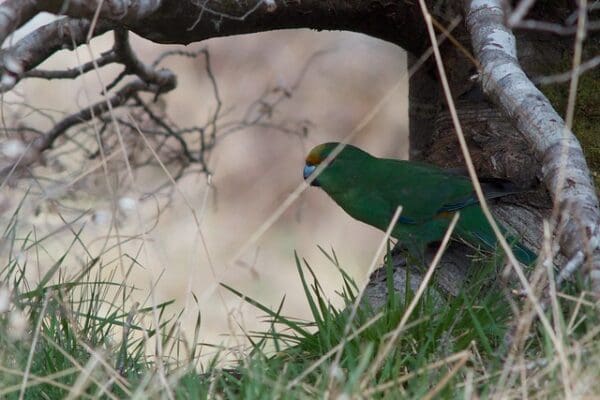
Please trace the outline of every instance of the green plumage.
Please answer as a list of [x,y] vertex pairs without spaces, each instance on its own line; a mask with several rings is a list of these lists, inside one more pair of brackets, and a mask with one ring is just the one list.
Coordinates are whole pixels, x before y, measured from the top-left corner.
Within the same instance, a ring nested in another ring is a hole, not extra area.
[[[453,236],[475,246],[490,251],[495,251],[497,244],[496,236],[482,211],[469,178],[428,164],[398,160],[377,158],[351,145],[346,145],[343,149],[312,183],[319,186],[352,217],[382,230],[386,230],[398,206],[402,206],[401,216],[391,234],[413,251],[422,256],[427,245],[442,239],[455,212],[460,210],[460,217]],[[339,143],[327,143],[315,147],[308,155],[303,177],[307,178],[315,169],[336,147]],[[482,180],[482,187],[487,198],[494,198],[518,192],[509,182],[498,179]],[[505,235],[516,257],[525,265],[535,262],[536,255],[512,237]]]

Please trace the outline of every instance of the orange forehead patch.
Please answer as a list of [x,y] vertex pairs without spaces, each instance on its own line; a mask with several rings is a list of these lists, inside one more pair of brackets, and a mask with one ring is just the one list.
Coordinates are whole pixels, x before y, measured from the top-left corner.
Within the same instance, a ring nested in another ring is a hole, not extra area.
[[306,159],[306,164],[309,165],[318,165],[327,157],[323,157],[323,151],[326,147],[322,144],[317,146],[313,148],[307,156]]
[[320,155],[314,153],[314,152],[310,152],[306,158],[306,164],[311,166],[320,164],[320,163],[322,160],[320,156]]

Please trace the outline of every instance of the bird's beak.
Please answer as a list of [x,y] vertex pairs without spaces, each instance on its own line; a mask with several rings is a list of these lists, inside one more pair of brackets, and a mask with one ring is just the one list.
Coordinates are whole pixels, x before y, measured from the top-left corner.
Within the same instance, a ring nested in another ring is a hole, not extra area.
[[[315,171],[317,167],[313,165],[308,165],[308,164],[304,166],[303,173],[303,177],[305,180]],[[317,180],[318,179],[314,179],[311,184],[311,186],[320,186]]]

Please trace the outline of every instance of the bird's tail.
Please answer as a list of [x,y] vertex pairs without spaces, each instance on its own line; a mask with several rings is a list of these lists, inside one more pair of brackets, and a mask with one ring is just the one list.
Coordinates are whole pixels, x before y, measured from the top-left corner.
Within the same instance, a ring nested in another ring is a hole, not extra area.
[[527,247],[521,243],[515,238],[511,236],[507,236],[507,240],[511,247],[513,253],[519,262],[526,265],[531,265],[535,263],[537,258],[537,255]]
[[[468,242],[480,244],[489,251],[495,251],[499,244],[496,236],[480,208],[470,208],[462,210],[462,214],[457,227],[457,234],[462,237]],[[535,263],[537,255],[526,246],[521,243],[517,238],[509,234],[505,228],[499,225],[499,227],[511,248],[512,251],[518,261],[526,265],[531,265]]]
[[[521,264],[528,265],[533,265],[537,259],[537,255],[531,250],[520,242],[517,238],[507,234],[506,229],[501,226],[499,226],[503,233],[514,255]],[[476,236],[480,244],[481,244],[489,250],[494,251],[499,245],[497,238],[490,227],[489,231],[484,234],[480,231],[473,232],[474,236]]]

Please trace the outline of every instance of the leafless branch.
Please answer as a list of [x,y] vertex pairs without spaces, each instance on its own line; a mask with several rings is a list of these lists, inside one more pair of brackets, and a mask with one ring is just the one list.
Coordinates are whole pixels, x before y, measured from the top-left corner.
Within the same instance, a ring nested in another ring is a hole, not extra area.
[[[0,84],[0,91],[6,91],[12,89],[24,75],[24,73],[36,67],[57,51],[66,48],[72,48],[86,42],[86,38],[92,25],[89,20],[64,18],[41,27],[20,40],[13,46],[0,51],[0,68],[3,72]],[[99,22],[95,27],[94,33],[99,34],[104,33],[112,28],[111,23]]]
[[114,51],[118,58],[119,62],[125,66],[125,73],[130,74],[137,75],[142,81],[155,83],[159,86],[168,86],[175,78],[173,74],[163,69],[156,69],[143,63],[134,53],[129,41],[129,32],[121,28],[120,28],[114,31],[115,39]]
[[[10,34],[41,12],[46,12],[65,17],[38,29],[26,39],[0,53],[1,78],[7,74],[18,81],[22,73],[27,72],[61,48],[77,46],[102,33],[114,28],[129,30],[155,42],[185,44],[213,37],[255,32],[285,28],[309,28],[347,30],[362,32],[384,39],[398,41],[406,49],[418,52],[426,45],[424,41],[415,40],[415,34],[423,29],[415,17],[419,13],[414,5],[403,3],[374,6],[371,1],[362,0],[349,3],[341,0],[326,2],[319,0],[307,0],[300,2],[245,1],[225,2],[214,0],[140,0],[136,1],[118,0],[7,0],[0,4],[0,42],[4,43]],[[5,83],[0,89],[5,91],[13,87]]]
[[[577,33],[577,27],[576,23],[578,16],[578,12],[574,11],[570,16],[566,18],[564,25],[552,22],[528,19],[524,19],[528,13],[535,4],[535,0],[521,0],[507,18],[506,23],[507,27],[511,29],[520,29],[542,31],[549,32],[558,35],[573,35]],[[586,21],[585,30],[588,32],[600,29],[600,21]],[[587,5],[585,12],[591,12],[599,6],[593,3]]]
[[77,124],[91,120],[94,116],[101,115],[107,112],[109,108],[109,103],[112,108],[117,108],[123,105],[136,94],[140,92],[147,92],[155,94],[165,92],[171,90],[175,87],[175,82],[172,82],[170,86],[162,86],[147,83],[141,80],[135,80],[119,90],[111,97],[107,100],[103,100],[89,107],[67,117],[58,123],[34,145],[40,152],[52,147],[56,139],[70,128]]
[[[569,35],[575,35],[577,32],[577,26],[565,26],[560,24],[543,21],[535,20],[522,20],[514,25],[514,29],[532,30],[549,32],[558,35],[566,36]],[[586,31],[591,32],[600,29],[600,21],[595,21],[593,22],[588,22],[586,25]]]
[[522,21],[525,16],[531,8],[535,4],[535,0],[523,0],[518,3],[516,7],[508,18],[507,21],[507,26],[510,28],[514,28],[518,23]]
[[564,83],[570,81],[574,73],[579,76],[583,74],[588,71],[592,70],[600,65],[600,56],[597,56],[587,61],[582,63],[581,63],[575,71],[570,70],[563,73],[547,76],[537,77],[531,80],[533,83],[541,85],[546,85],[558,83]]
[[95,61],[91,61],[77,67],[64,70],[49,70],[33,69],[24,73],[22,78],[37,78],[49,80],[58,79],[74,79],[81,75],[90,71],[97,67],[99,68],[118,61],[119,57],[112,49],[98,57]]
[[39,11],[37,7],[37,1],[33,0],[8,0],[0,4],[0,42],[2,42],[13,32],[36,15]]
[[0,42],[4,42],[9,35],[40,12],[46,12],[65,15],[75,18],[85,18],[91,21],[96,14],[103,20],[117,21],[125,25],[137,22],[144,18],[158,9],[163,2],[159,0],[140,0],[136,1],[118,0],[47,0],[43,1],[35,0],[7,0],[0,4]]
[[[91,120],[111,110],[122,106],[135,96],[142,92],[152,93],[156,97],[175,88],[177,83],[176,77],[171,71],[164,69],[155,69],[142,63],[135,55],[129,44],[128,33],[118,28],[115,32],[115,44],[113,50],[102,55],[94,62],[87,63],[81,67],[80,74],[100,65],[105,65],[112,62],[117,62],[124,65],[126,74],[136,75],[137,79],[125,85],[110,97],[66,117],[54,125],[49,131],[35,139],[28,148],[29,154],[19,159],[17,163],[6,167],[0,172],[0,176],[5,177],[17,167],[23,168],[40,159],[40,154],[53,146],[56,140],[74,126]],[[37,77],[63,77],[74,74],[73,70],[65,71],[48,71],[33,75]],[[19,42],[17,46],[24,41],[33,40],[30,35]],[[84,31],[80,29],[77,37],[82,37]],[[114,82],[111,88],[118,82]]]
[[46,150],[52,147],[57,139],[71,128],[77,125],[91,120],[96,116],[106,113],[110,107],[115,108],[122,106],[138,92],[144,92],[159,93],[170,90],[175,87],[174,82],[172,87],[160,87],[154,84],[149,84],[140,80],[137,80],[126,85],[107,100],[103,100],[87,108],[68,116],[57,123],[54,127],[44,134],[35,139],[28,149],[29,154],[22,158],[16,161],[14,165],[9,166],[0,171],[0,176],[6,178],[16,167],[25,168],[40,159],[40,154]]

